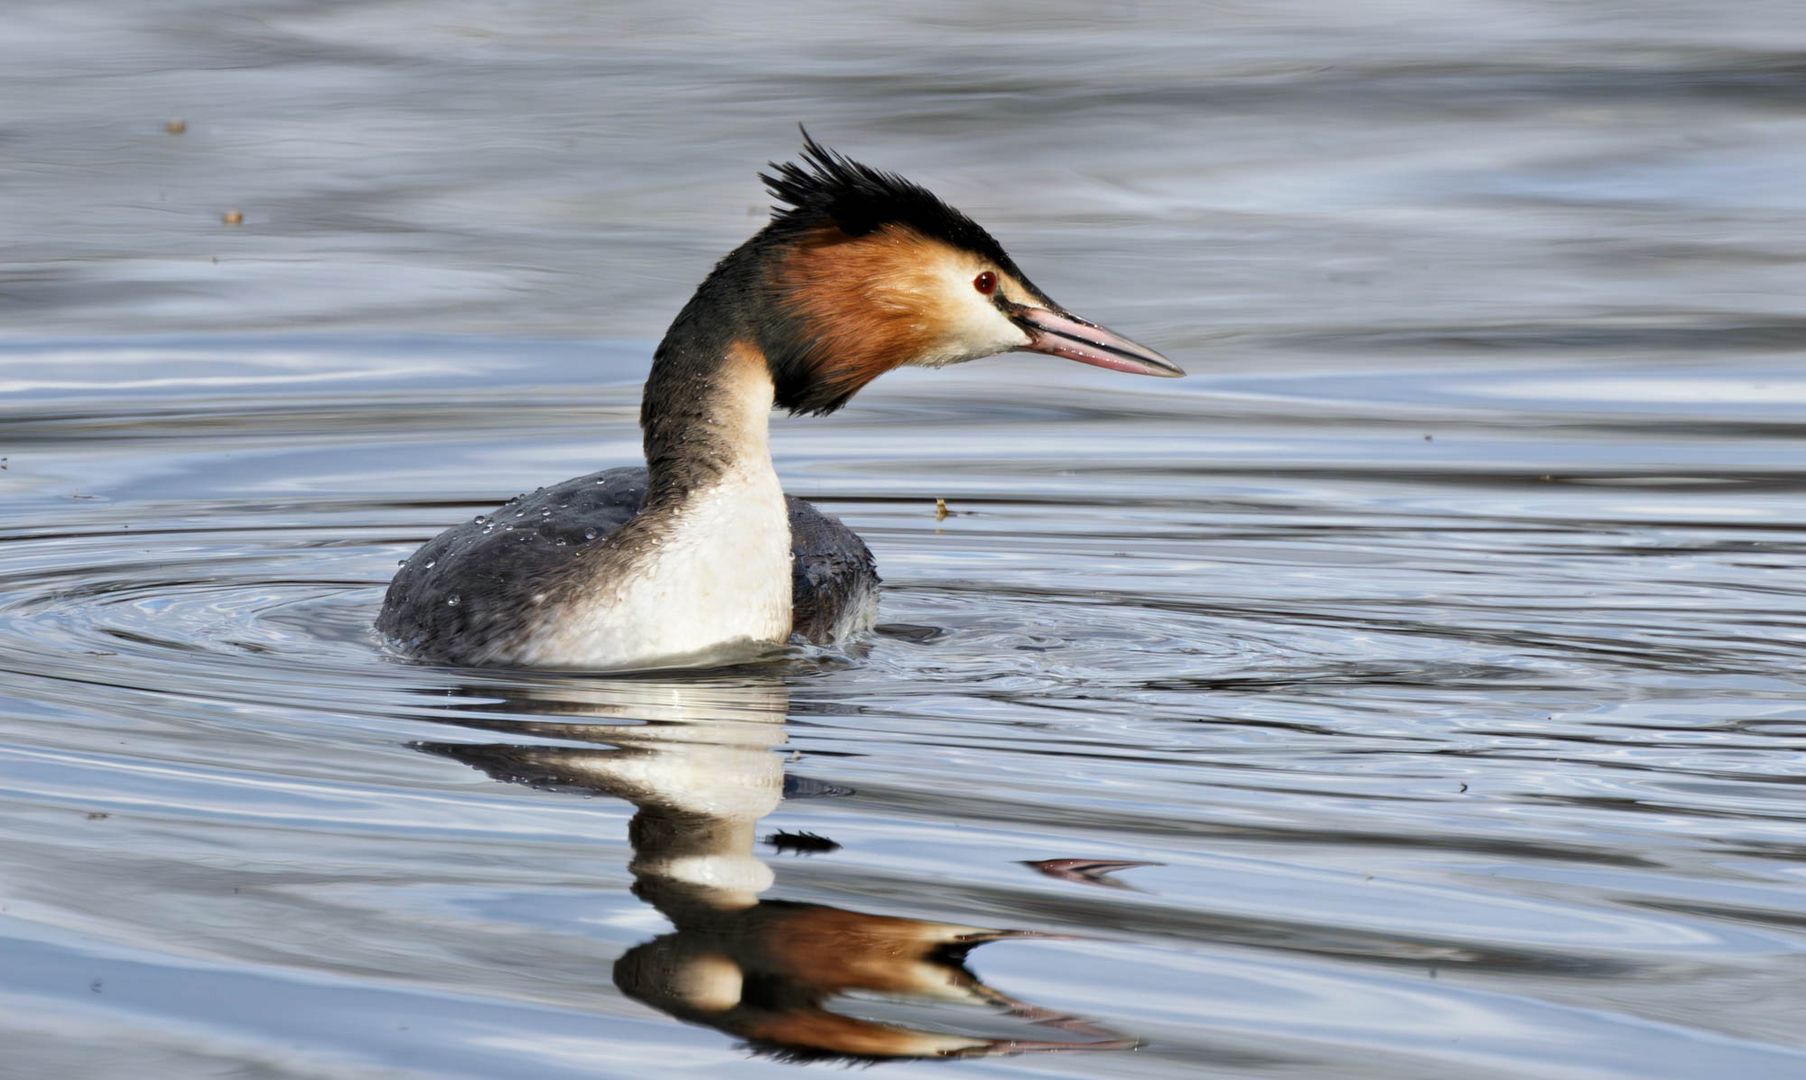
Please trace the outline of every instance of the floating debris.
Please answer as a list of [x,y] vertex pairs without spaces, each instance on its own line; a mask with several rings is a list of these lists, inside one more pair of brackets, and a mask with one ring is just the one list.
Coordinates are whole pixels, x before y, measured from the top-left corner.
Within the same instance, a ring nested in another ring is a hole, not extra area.
[[237,226],[242,224],[244,220],[244,215],[242,211],[234,209],[225,212],[222,219],[225,224],[232,226]]
[[815,854],[832,852],[840,849],[841,845],[825,837],[810,832],[798,832],[778,831],[766,837],[763,841],[777,850],[799,854]]

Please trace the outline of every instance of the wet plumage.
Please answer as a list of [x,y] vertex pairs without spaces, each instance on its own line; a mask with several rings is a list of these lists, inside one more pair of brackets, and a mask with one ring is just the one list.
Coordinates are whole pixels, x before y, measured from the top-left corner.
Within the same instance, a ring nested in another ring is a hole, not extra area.
[[[378,628],[405,652],[431,656],[437,643],[457,641],[476,655],[504,644],[497,640],[521,633],[519,599],[572,587],[570,567],[576,552],[606,538],[638,513],[646,493],[647,469],[635,466],[604,470],[519,496],[496,510],[440,534],[417,551],[394,578]],[[800,498],[786,497],[792,550],[793,634],[820,645],[836,642],[870,626],[875,615],[880,581],[871,552],[853,531]]]

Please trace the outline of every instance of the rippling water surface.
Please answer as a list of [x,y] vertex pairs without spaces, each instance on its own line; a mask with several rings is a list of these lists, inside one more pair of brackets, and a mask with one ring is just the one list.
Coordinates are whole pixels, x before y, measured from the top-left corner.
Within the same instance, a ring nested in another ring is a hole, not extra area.
[[[1,42],[6,187],[22,198],[0,297],[0,895],[0,1077],[784,1076],[813,1058],[891,1056],[887,1076],[1787,1078],[1806,1074],[1806,367],[1803,26],[1786,8],[1550,4],[987,7],[929,5],[904,17],[778,8],[451,4],[166,3],[38,5]],[[711,259],[757,225],[756,165],[791,151],[795,119],[874,162],[906,168],[981,216],[1053,295],[1174,355],[1195,377],[1155,383],[1022,357],[887,377],[835,418],[777,422],[779,473],[867,537],[886,579],[881,628],[861,643],[754,669],[624,679],[445,669],[387,655],[369,629],[389,574],[419,542],[523,489],[638,457],[637,392],[653,339]]]

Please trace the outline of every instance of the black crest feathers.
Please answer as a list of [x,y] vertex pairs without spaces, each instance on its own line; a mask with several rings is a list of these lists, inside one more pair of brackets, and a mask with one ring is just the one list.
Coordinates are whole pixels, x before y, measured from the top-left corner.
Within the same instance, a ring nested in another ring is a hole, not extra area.
[[817,143],[803,128],[804,143],[800,162],[770,163],[770,172],[759,175],[779,205],[773,209],[772,230],[782,233],[832,224],[849,236],[863,236],[890,224],[902,225],[1008,266],[1008,258],[998,243],[980,226],[924,188],[896,174],[862,164]]

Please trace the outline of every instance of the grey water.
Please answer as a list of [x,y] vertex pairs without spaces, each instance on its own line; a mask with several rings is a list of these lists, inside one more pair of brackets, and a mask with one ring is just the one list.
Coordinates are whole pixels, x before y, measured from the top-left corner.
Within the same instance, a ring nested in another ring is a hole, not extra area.
[[[0,1077],[766,1077],[889,1055],[882,1076],[1773,1079],[1806,1075],[1806,26],[1793,3],[1146,3],[906,5],[90,0],[9,8],[0,56]],[[710,262],[756,228],[766,208],[755,170],[795,152],[799,120],[829,144],[922,181],[987,224],[1050,295],[1173,356],[1192,377],[1144,381],[1028,356],[884,377],[838,416],[774,423],[780,475],[869,540],[886,581],[880,629],[862,641],[751,668],[630,678],[437,668],[388,654],[369,627],[396,562],[437,531],[544,483],[637,458],[636,397],[653,342]]]

